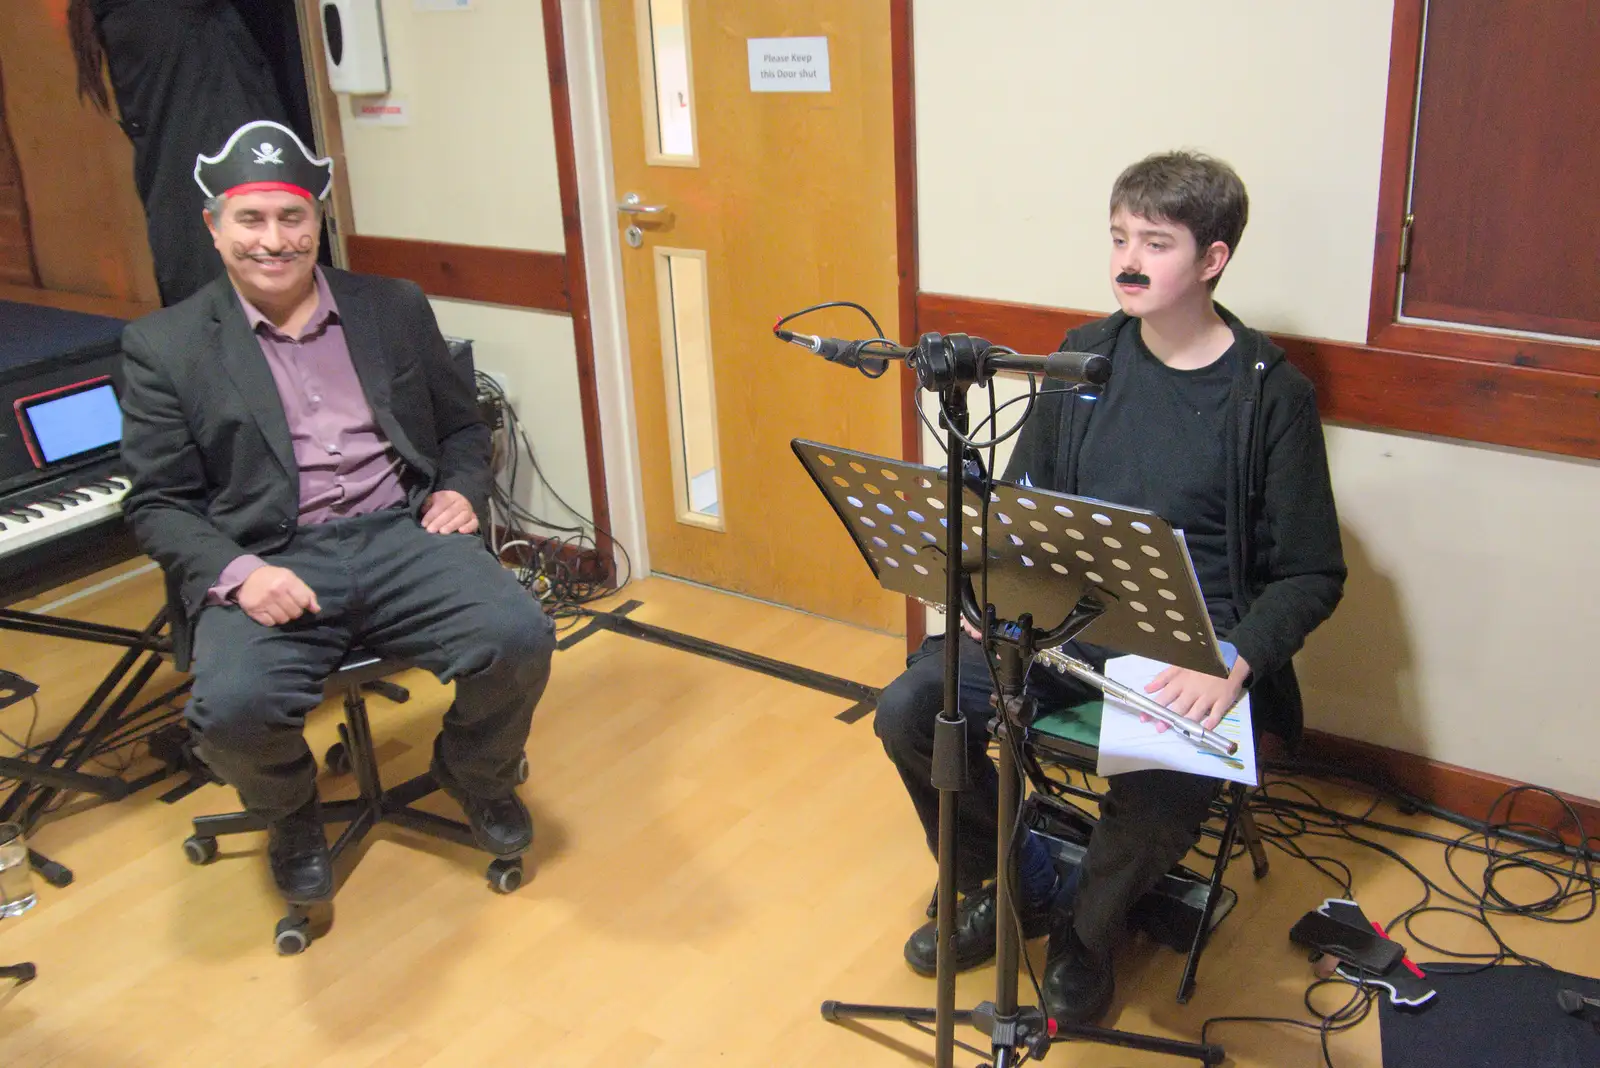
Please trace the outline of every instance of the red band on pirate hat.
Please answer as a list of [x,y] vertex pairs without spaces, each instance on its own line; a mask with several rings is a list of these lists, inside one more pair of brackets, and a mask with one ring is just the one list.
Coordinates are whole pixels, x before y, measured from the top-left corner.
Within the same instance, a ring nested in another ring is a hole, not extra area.
[[287,192],[314,202],[317,198],[304,187],[284,182],[262,181],[254,181],[241,184],[225,190],[222,195],[229,196],[241,195],[258,192]]

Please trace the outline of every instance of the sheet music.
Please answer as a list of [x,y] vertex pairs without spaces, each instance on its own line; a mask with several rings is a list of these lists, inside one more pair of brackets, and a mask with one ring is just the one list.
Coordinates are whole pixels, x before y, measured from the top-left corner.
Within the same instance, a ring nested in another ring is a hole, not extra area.
[[[1104,776],[1137,770],[1170,769],[1256,786],[1259,782],[1248,691],[1214,730],[1238,744],[1238,750],[1231,758],[1194,743],[1173,730],[1158,732],[1156,722],[1144,723],[1130,706],[1107,694],[1104,703],[1098,751],[1097,774]],[[1104,675],[1143,694],[1146,686],[1168,665],[1144,657],[1128,655],[1107,660]],[[1228,643],[1218,643],[1226,662],[1231,665],[1237,653]]]

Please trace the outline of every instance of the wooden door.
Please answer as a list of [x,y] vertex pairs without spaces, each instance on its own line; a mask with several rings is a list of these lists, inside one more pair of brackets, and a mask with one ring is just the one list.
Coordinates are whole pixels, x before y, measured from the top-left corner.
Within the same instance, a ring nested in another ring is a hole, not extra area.
[[[897,337],[894,184],[888,5],[845,0],[601,0],[616,195],[621,202],[616,235],[622,246],[632,375],[652,569],[882,630],[903,630],[903,601],[880,590],[843,528],[789,449],[791,438],[802,437],[888,456],[898,456],[901,427],[896,376],[872,381],[772,338],[777,316],[827,299],[854,299],[873,311],[889,337]],[[865,318],[832,309],[794,325],[812,334],[871,337]],[[821,87],[818,38],[825,38],[827,91],[754,91],[751,49],[782,89]]]

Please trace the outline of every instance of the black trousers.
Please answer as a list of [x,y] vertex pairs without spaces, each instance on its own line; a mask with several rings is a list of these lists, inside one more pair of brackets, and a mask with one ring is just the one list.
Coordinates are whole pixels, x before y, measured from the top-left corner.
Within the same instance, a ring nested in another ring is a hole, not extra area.
[[[1124,934],[1128,910],[1192,849],[1219,785],[1218,780],[1176,772],[1153,770],[1112,776],[1080,871],[1073,912],[1075,929],[1086,946],[1096,953],[1110,953]],[[908,660],[908,668],[882,692],[875,719],[875,731],[899,772],[925,830],[930,850],[937,850],[939,792],[931,784],[934,723],[943,706],[944,638],[930,638]],[[992,682],[978,643],[962,637],[960,703],[967,718],[969,787],[957,795],[957,889],[970,892],[997,872],[998,773],[987,752]],[[1036,664],[1026,684],[1044,712],[1099,697],[1098,690]],[[1069,644],[1066,651],[1098,667],[1103,666],[1105,651]]]
[[302,735],[306,714],[322,701],[324,682],[352,645],[413,662],[456,686],[456,699],[445,717],[435,751],[451,775],[470,793],[498,798],[512,790],[536,705],[547,683],[555,642],[553,625],[535,599],[486,550],[478,535],[430,535],[404,510],[393,510],[306,527],[267,563],[291,569],[316,592],[321,611],[275,628],[255,623],[236,605],[204,607],[196,626],[193,693],[185,714],[198,736],[197,752],[207,764],[238,791],[246,808],[271,822],[308,802],[315,789],[316,763]]

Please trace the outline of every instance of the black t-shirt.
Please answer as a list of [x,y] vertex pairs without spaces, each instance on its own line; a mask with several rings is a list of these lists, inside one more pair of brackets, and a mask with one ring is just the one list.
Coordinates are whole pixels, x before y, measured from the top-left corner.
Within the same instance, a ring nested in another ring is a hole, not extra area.
[[1232,605],[1227,550],[1227,439],[1233,422],[1230,399],[1238,362],[1237,341],[1214,363],[1198,370],[1177,370],[1164,365],[1143,343],[1138,319],[1130,319],[1119,333],[1113,355],[1114,373],[1091,418],[1078,460],[1077,489],[1080,495],[1154,511],[1183,532],[1214,624],[1224,632],[1238,622]]

